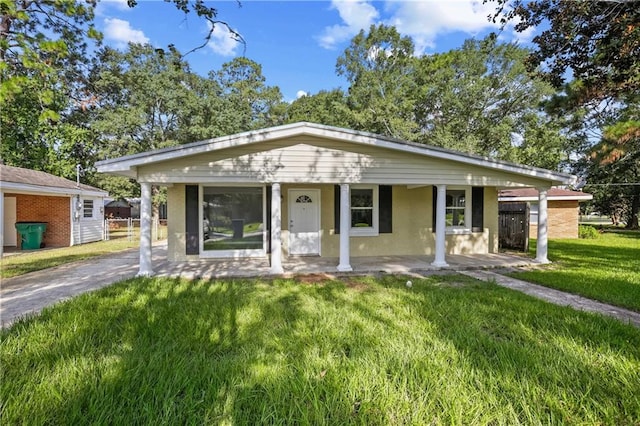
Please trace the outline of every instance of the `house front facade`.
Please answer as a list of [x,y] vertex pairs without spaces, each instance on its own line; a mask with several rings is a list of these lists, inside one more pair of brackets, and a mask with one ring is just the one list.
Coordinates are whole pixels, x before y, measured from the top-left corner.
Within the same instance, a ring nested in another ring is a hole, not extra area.
[[104,232],[103,207],[103,200],[108,195],[106,191],[87,185],[81,184],[43,172],[23,168],[0,165],[0,242],[2,240],[1,255],[4,247],[20,247],[20,236],[15,227],[16,222],[42,222],[47,224],[43,242],[46,247],[64,247],[102,240]]
[[[99,172],[135,178],[141,185],[141,232],[140,275],[152,274],[150,234],[151,185],[167,186],[168,257],[172,262],[207,258],[269,256],[273,273],[282,273],[282,256],[315,256],[335,258],[338,271],[351,271],[350,258],[358,256],[415,255],[433,256],[433,266],[447,267],[447,254],[494,254],[498,249],[498,191],[505,188],[534,187],[539,189],[541,211],[546,202],[546,190],[553,185],[570,183],[574,177],[565,174],[502,162],[435,147],[404,142],[373,134],[308,123],[298,123],[239,134],[100,162],[96,165]],[[541,226],[543,244],[539,244],[538,261],[546,262],[546,236]]]

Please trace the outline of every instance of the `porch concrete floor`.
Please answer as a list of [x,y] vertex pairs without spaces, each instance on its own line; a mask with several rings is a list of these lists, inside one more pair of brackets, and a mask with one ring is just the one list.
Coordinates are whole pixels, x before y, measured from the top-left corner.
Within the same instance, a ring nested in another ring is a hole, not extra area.
[[[378,273],[418,273],[426,271],[457,271],[530,266],[538,264],[533,259],[523,256],[507,254],[488,254],[486,255],[449,255],[445,258],[449,266],[442,268],[432,266],[433,256],[387,256],[351,257],[352,274]],[[155,274],[162,276],[194,278],[235,277],[243,277],[266,276],[270,275],[269,258],[229,259],[209,259],[193,261],[175,262],[170,262],[161,254],[156,255],[159,247],[154,247],[154,259],[153,266]],[[337,271],[338,258],[306,257],[290,257],[284,256],[283,261],[284,275],[323,273],[328,274],[345,274]]]

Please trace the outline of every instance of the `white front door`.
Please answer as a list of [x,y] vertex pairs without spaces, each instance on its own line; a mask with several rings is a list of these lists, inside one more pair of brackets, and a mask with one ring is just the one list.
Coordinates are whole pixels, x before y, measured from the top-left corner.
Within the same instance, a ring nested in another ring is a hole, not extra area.
[[320,190],[316,189],[303,190],[295,189],[291,189],[288,194],[289,206],[289,255],[320,255]]
[[15,226],[17,218],[16,201],[16,197],[8,197],[4,196],[4,216],[3,223],[4,227],[3,246],[17,246],[17,232]]

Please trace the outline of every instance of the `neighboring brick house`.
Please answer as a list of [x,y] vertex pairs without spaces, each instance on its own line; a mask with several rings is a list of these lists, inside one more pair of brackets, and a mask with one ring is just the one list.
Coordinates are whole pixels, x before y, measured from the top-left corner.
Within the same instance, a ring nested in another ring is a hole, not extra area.
[[101,240],[104,234],[103,205],[107,192],[97,188],[75,182],[43,172],[4,165],[0,165],[0,242],[0,255],[3,247],[20,247],[20,237],[15,228],[15,222],[47,222],[47,227],[43,237],[43,243],[48,247],[63,247]]
[[[579,203],[590,200],[594,197],[587,193],[557,188],[552,188],[548,190],[547,198],[548,202],[548,238],[578,238]],[[522,189],[508,189],[499,191],[499,203],[504,203],[525,202],[529,204],[530,217],[529,218],[529,235],[533,237],[537,236],[538,214],[538,191],[534,188],[524,188]]]

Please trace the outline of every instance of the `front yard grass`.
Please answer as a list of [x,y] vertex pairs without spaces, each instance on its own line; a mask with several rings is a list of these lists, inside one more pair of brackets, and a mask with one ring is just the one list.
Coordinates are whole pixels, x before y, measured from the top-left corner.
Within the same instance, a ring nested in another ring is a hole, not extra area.
[[[640,312],[640,231],[613,231],[609,230],[595,239],[549,240],[549,258],[553,263],[546,268],[510,274],[514,277],[583,296]],[[535,243],[532,249],[535,254]]]
[[412,289],[405,286],[406,278],[390,276],[378,278],[351,277],[333,281],[314,276],[293,279],[197,281],[163,278],[129,280],[44,310],[40,317],[22,320],[0,333],[0,414],[3,424],[410,424],[637,424],[640,419],[640,330],[611,319],[552,305],[510,290],[457,275],[440,275],[414,280]]

